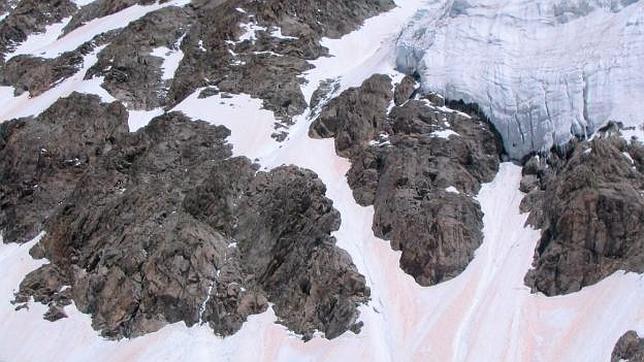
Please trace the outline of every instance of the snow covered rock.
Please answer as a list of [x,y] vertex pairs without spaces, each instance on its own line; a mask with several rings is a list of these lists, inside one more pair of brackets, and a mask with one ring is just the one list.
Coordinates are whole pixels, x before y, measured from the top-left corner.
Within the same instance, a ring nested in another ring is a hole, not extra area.
[[367,301],[370,293],[347,253],[337,247],[330,234],[339,227],[340,215],[324,195],[326,188],[314,173],[291,165],[260,173],[247,158],[232,158],[227,128],[191,120],[178,112],[163,114],[135,133],[127,133],[124,107],[120,103],[101,104],[96,96],[74,94],[59,101],[36,119],[22,119],[2,124],[0,156],[2,163],[1,224],[5,242],[23,242],[44,228],[46,234],[31,254],[51,261],[27,275],[16,295],[15,303],[26,303],[30,297],[51,307],[44,317],[53,321],[65,317],[63,308],[73,301],[80,311],[92,315],[92,326],[108,338],[135,337],[158,330],[167,324],[184,322],[189,326],[207,322],[218,335],[236,334],[249,315],[264,312],[272,302],[280,322],[307,339],[319,330],[332,339],[349,330],[359,331],[357,306]]
[[627,126],[640,126],[644,121],[644,105],[639,100],[644,98],[644,75],[640,70],[644,64],[644,2],[636,1],[582,0],[577,1],[559,0],[524,1],[520,0],[452,0],[430,2],[419,11],[397,42],[398,67],[409,74],[418,73],[425,89],[439,92],[449,99],[478,103],[502,135],[506,150],[512,158],[519,159],[533,151],[547,151],[552,145],[563,144],[573,137],[589,135],[609,121],[621,121]]
[[48,26],[59,23],[68,18],[77,11],[77,7],[72,0],[23,0],[16,2],[15,6],[0,22],[0,57],[2,60],[0,64],[7,60],[6,56],[29,37],[28,36],[34,33],[45,33]]
[[[310,134],[319,137],[334,137],[337,154],[351,159],[352,165],[347,175],[355,200],[363,206],[373,205],[375,211],[372,228],[376,236],[390,241],[393,249],[402,251],[400,267],[423,286],[433,285],[457,276],[466,268],[482,241],[482,215],[479,204],[471,197],[479,191],[481,183],[493,179],[499,164],[500,144],[490,126],[481,120],[442,106],[435,106],[427,100],[408,99],[402,102],[401,93],[409,97],[415,92],[409,78],[395,88],[409,88],[398,93],[398,102],[404,105],[394,107],[388,112],[390,104],[394,101],[394,91],[389,77],[377,74],[369,78],[359,88],[350,88],[329,102],[311,126]],[[440,132],[447,132],[458,136],[439,137]],[[462,192],[446,192],[450,186]]]

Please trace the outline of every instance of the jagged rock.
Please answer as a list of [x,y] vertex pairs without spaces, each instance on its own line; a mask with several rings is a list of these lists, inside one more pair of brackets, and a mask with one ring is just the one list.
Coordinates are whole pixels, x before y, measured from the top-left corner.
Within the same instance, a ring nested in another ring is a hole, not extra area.
[[310,101],[309,106],[311,110],[318,110],[319,107],[324,104],[325,98],[329,97],[333,94],[339,90],[340,84],[337,80],[331,79],[326,79],[328,80],[321,81],[319,86],[313,93]]
[[[308,107],[301,90],[301,74],[312,67],[309,61],[328,54],[326,49],[319,44],[322,37],[338,37],[358,27],[367,18],[394,7],[392,0],[328,1],[294,1],[274,0],[263,2],[228,1],[195,1],[182,8],[170,7],[154,11],[113,33],[114,39],[99,55],[99,61],[87,72],[86,77],[104,76],[103,86],[117,99],[127,104],[129,109],[171,108],[200,87],[215,86],[221,91],[235,94],[244,93],[263,99],[265,108],[272,110],[283,125],[289,125],[293,116],[301,113]],[[27,90],[36,95],[47,89],[55,82],[70,76],[77,68],[79,59],[77,52],[74,57],[67,53],[55,59],[26,58],[16,62],[4,72],[4,84],[16,86],[17,93]],[[153,0],[97,0],[81,8],[55,9],[57,13],[74,16],[64,30],[65,34],[90,20],[111,14],[135,4],[150,5]],[[161,79],[161,59],[150,54],[151,50],[159,45],[182,51],[184,56],[172,80]],[[251,25],[257,29],[252,37],[243,41],[239,39]],[[285,132],[276,132],[276,139],[285,139]],[[273,36],[279,29],[284,36]]]
[[[220,91],[215,87],[207,87],[201,91],[198,97],[200,99],[207,98],[216,95],[220,94]],[[224,97],[223,93],[222,95],[222,99]]]
[[18,44],[26,40],[29,34],[44,32],[47,25],[59,22],[63,19],[70,16],[78,10],[73,1],[69,0],[21,0],[16,4],[14,9],[0,23],[0,57],[2,60],[0,63],[4,63],[6,54],[12,50]]
[[83,44],[73,51],[66,52],[55,58],[45,58],[22,55],[14,57],[7,61],[0,69],[0,84],[14,86],[14,95],[19,95],[27,91],[31,97],[35,97],[43,93],[60,82],[76,74],[82,68],[84,57],[98,47],[110,41],[116,32],[114,31],[100,34],[90,41]]
[[67,284],[67,279],[65,274],[60,268],[53,264],[46,264],[28,274],[20,284],[18,293],[15,296],[15,302],[19,303],[28,301],[29,297],[33,297],[35,301],[44,304],[55,304],[64,306],[71,303],[71,295],[68,289],[63,289]]
[[[330,234],[339,228],[340,215],[324,195],[325,187],[315,174],[292,166],[256,173],[258,167],[245,158],[231,158],[231,147],[226,141],[229,130],[199,121],[192,121],[180,113],[168,113],[158,117],[136,133],[127,133],[123,106],[119,104],[99,104],[97,97],[74,94],[70,98],[62,99],[36,119],[24,119],[3,124],[1,159],[6,170],[3,177],[28,176],[45,170],[48,177],[38,179],[42,189],[38,200],[53,201],[30,215],[29,234],[45,226],[46,234],[34,248],[32,254],[48,258],[52,262],[28,274],[16,294],[15,304],[27,302],[30,297],[51,307],[44,317],[52,321],[65,317],[63,306],[73,301],[81,312],[91,314],[93,327],[109,338],[134,337],[157,330],[167,324],[183,321],[189,326],[207,322],[219,335],[230,335],[237,331],[249,315],[262,312],[272,303],[280,323],[308,338],[317,330],[324,332],[327,338],[333,338],[349,330],[359,330],[357,305],[368,301],[369,291],[347,253],[337,248]],[[11,198],[23,186],[18,181],[3,183],[2,204],[12,206],[6,210],[32,208],[31,199]],[[71,153],[79,158],[71,163],[74,173],[45,164],[46,168],[35,162],[39,152],[22,152],[34,147],[38,151],[44,144],[49,158],[66,160]],[[22,166],[36,163],[34,170]]]
[[523,176],[520,182],[520,191],[525,192],[523,193],[528,193],[533,190],[537,186],[538,182],[538,179],[536,175],[532,174],[528,174]]
[[25,242],[36,236],[43,228],[42,222],[50,216],[54,208],[72,192],[76,181],[85,171],[96,163],[98,157],[111,149],[116,141],[127,132],[127,114],[125,108],[119,103],[101,104],[99,97],[75,93],[70,96],[59,100],[33,120],[27,118],[0,123],[0,206],[0,227],[3,233],[4,242]]
[[538,291],[548,295],[556,295],[570,293],[597,282],[618,270],[644,273],[644,196],[641,191],[644,187],[644,174],[623,154],[642,148],[641,143],[628,145],[618,136],[597,137],[591,141],[573,142],[566,147],[551,152],[547,160],[547,167],[534,167],[539,161],[531,160],[527,162],[529,174],[538,169],[539,187],[523,200],[522,209],[531,212],[529,222],[543,230],[541,239],[535,252],[533,267],[526,276],[525,281],[534,293]]
[[[363,206],[373,205],[375,210],[373,228],[376,236],[389,240],[394,249],[402,251],[400,266],[422,285],[432,285],[456,276],[466,267],[482,240],[482,213],[478,204],[472,197],[477,193],[482,182],[491,181],[499,167],[500,142],[487,122],[454,111],[448,113],[422,100],[409,100],[402,106],[394,107],[387,116],[387,109],[393,97],[389,77],[377,75],[364,82],[360,88],[349,89],[333,100],[322,111],[319,118],[312,123],[310,133],[315,136],[335,138],[337,153],[351,158],[352,166],[347,176],[356,201]],[[445,132],[449,126],[456,135],[443,138],[441,132]],[[445,190],[451,186],[460,192],[454,193]]]
[[[349,1],[344,0],[322,1],[294,1],[272,0],[259,2],[245,2],[233,1],[217,2],[195,1],[192,5],[199,15],[198,20],[191,28],[185,40],[184,52],[185,56],[170,90],[168,104],[175,104],[200,87],[207,85],[215,85],[222,91],[233,93],[246,93],[264,100],[264,107],[273,111],[279,119],[288,124],[292,116],[302,113],[306,108],[307,102],[301,93],[299,76],[312,67],[308,62],[328,53],[319,43],[322,37],[338,37],[356,28],[368,17],[393,8],[394,4],[391,0],[371,0]],[[254,39],[238,41],[244,30],[239,24],[253,24],[257,29]],[[287,37],[276,37],[271,34],[278,29]],[[245,12],[239,12],[237,8],[243,8]]]
[[620,338],[616,344],[611,356],[611,362],[619,362],[623,361],[628,362],[644,362],[644,339],[640,338],[636,332],[631,330],[627,332]]
[[345,157],[351,157],[353,152],[375,138],[379,131],[383,130],[387,115],[387,108],[392,99],[391,79],[385,75],[376,74],[365,81],[361,87],[347,90],[339,97],[333,99],[326,105],[320,115],[313,123],[310,129],[311,137],[328,138],[335,138],[335,147],[338,154]]
[[[66,34],[86,23],[92,20],[113,14],[128,7],[136,4],[147,5],[155,3],[155,0],[95,0],[83,6],[75,13],[70,21],[63,30],[63,34]],[[159,3],[167,2],[169,0],[159,0]]]
[[25,56],[20,56],[10,59],[1,70],[2,76],[2,84],[15,86],[14,94],[19,95],[26,91],[32,96],[37,96],[49,88],[56,81],[70,77],[78,71],[82,65],[83,59],[82,55],[78,54],[70,54],[69,56],[56,58],[52,61],[41,58],[37,58]]
[[52,322],[68,317],[63,308],[57,305],[50,305],[47,311],[44,316],[44,319],[49,321]]
[[233,234],[238,243],[243,264],[275,305],[275,312],[282,322],[296,332],[306,335],[316,330],[324,331],[326,338],[335,338],[353,326],[358,316],[356,306],[367,301],[369,293],[363,276],[357,273],[348,253],[335,247],[335,239],[329,235],[340,227],[340,213],[333,208],[331,200],[324,197],[326,188],[320,179],[313,172],[299,169],[293,166],[276,168],[268,173],[259,173],[240,201],[238,221]]
[[441,107],[445,106],[446,105],[446,101],[444,97],[439,94],[431,92],[424,96],[429,102],[436,106]]
[[405,102],[410,99],[418,87],[414,78],[408,75],[406,75],[401,81],[400,83],[396,85],[394,93],[394,102],[396,106],[401,106]]
[[162,77],[162,59],[151,54],[154,48],[163,47],[170,49],[176,49],[181,45],[177,42],[187,32],[192,20],[188,10],[177,7],[168,7],[149,13],[140,19],[133,22],[115,36],[108,46],[99,53],[97,62],[87,73],[86,78],[90,78],[103,75],[104,79],[102,86],[116,98],[126,103],[130,108],[150,110],[164,105],[165,97],[167,90],[166,84]]

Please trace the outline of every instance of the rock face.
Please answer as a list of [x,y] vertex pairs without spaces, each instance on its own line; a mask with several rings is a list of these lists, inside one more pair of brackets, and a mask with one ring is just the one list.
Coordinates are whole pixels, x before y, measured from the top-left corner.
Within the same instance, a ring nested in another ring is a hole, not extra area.
[[83,44],[73,51],[66,52],[55,58],[44,58],[27,55],[21,55],[13,57],[0,67],[0,84],[14,86],[14,95],[19,95],[27,91],[31,97],[35,97],[43,93],[62,81],[74,75],[82,68],[85,56],[91,53],[97,47],[103,45],[110,40],[114,36],[115,32],[108,32],[100,35],[90,41]]
[[635,331],[627,331],[618,341],[612,353],[611,362],[619,362],[623,361],[630,362],[640,362],[644,361],[644,339],[640,338]]
[[[92,20],[113,14],[128,7],[136,4],[143,5],[147,5],[155,3],[155,0],[95,0],[81,7],[73,16],[70,21],[63,30],[63,33],[66,34],[72,31],[82,25]],[[160,0],[159,3],[164,3],[169,0]]]
[[88,71],[86,78],[97,76],[105,77],[102,86],[116,98],[127,103],[130,108],[150,110],[164,105],[165,97],[168,90],[168,85],[162,77],[163,59],[152,54],[153,50],[158,48],[178,51],[180,40],[188,30],[191,20],[188,10],[176,7],[168,7],[151,13],[130,24],[116,35],[113,39],[99,54],[97,63]]
[[343,0],[321,1],[295,1],[273,0],[258,2],[224,1],[217,2],[195,1],[192,6],[196,14],[195,20],[181,47],[185,55],[168,95],[168,104],[175,104],[201,86],[216,86],[222,91],[232,93],[245,93],[263,99],[265,107],[275,112],[278,118],[288,123],[291,117],[304,111],[307,103],[300,89],[299,75],[312,67],[307,61],[326,55],[328,51],[319,44],[321,37],[338,37],[356,28],[367,18],[393,7],[394,3],[388,0],[371,0],[349,1]]
[[[361,87],[347,90],[327,105],[311,126],[311,136],[334,137],[337,152],[353,161],[347,177],[357,202],[364,206],[373,205],[375,210],[373,228],[375,235],[391,242],[392,248],[402,251],[400,263],[403,270],[414,277],[419,284],[427,286],[452,278],[462,272],[473,257],[474,250],[482,243],[482,212],[474,198],[482,182],[491,181],[498,169],[501,146],[489,124],[479,118],[436,106],[425,99],[400,99],[402,93],[411,96],[415,91],[409,89],[409,79],[405,80],[392,92],[391,80],[387,76],[377,75],[365,81]],[[400,96],[396,103],[402,104],[386,112],[396,93]]]
[[[273,111],[280,122],[287,125],[292,117],[303,112],[308,105],[300,89],[301,74],[312,67],[308,61],[327,55],[327,49],[320,45],[321,37],[338,37],[355,29],[366,19],[394,7],[393,0],[377,0],[287,1],[283,0],[259,1],[222,0],[218,1],[195,0],[181,8],[173,6],[154,11],[120,29],[96,36],[89,44],[95,45],[107,45],[98,55],[98,62],[87,72],[86,77],[104,77],[103,87],[131,110],[149,110],[160,107],[171,108],[203,86],[234,94],[245,93],[263,100],[265,108]],[[114,13],[134,4],[149,5],[155,2],[151,0],[97,0],[78,9],[72,2],[42,2],[22,0],[18,8],[1,23],[0,35],[7,38],[5,48],[0,38],[0,53],[5,53],[11,45],[25,40],[28,34],[44,30],[44,24],[50,24],[71,16],[71,20],[63,30],[65,34],[94,19]],[[78,71],[82,53],[77,49],[53,59],[46,59],[35,56],[19,56],[4,68],[0,63],[0,80],[2,84],[14,86],[17,94],[28,90],[33,97],[48,89],[56,82],[69,77]],[[163,78],[164,54],[152,54],[155,49],[166,49],[179,54],[174,74]],[[279,140],[285,137],[283,131],[274,134]]]
[[535,156],[525,164],[523,172],[525,176],[521,184],[523,191],[529,192],[522,204],[523,211],[531,211],[529,223],[544,230],[535,253],[533,268],[526,276],[525,281],[533,290],[549,295],[556,295],[570,293],[597,282],[618,270],[644,273],[644,175],[642,171],[642,145],[636,142],[628,144],[618,136],[606,133],[590,141],[574,142],[564,149],[552,152],[547,158]]
[[53,209],[73,191],[75,182],[87,170],[94,166],[100,156],[110,150],[118,140],[127,133],[127,113],[120,103],[102,104],[97,96],[90,96],[74,93],[69,98],[61,99],[35,119],[24,119],[5,122],[0,124],[0,224],[5,242],[23,242],[33,239],[43,228],[43,223],[52,213]]
[[[25,241],[44,226],[47,235],[30,251],[36,257],[46,257],[51,262],[26,276],[14,301],[22,304],[31,297],[50,306],[46,319],[55,320],[65,316],[63,307],[73,300],[79,310],[92,315],[93,327],[109,338],[134,337],[183,320],[188,326],[207,322],[218,335],[235,334],[249,315],[264,311],[272,302],[279,322],[308,339],[317,329],[330,339],[350,330],[359,330],[357,305],[367,302],[370,293],[347,253],[337,248],[330,234],[340,226],[340,215],[324,195],[325,187],[314,173],[294,167],[283,167],[262,173],[246,158],[232,158],[227,129],[188,119],[180,113],[169,113],[157,118],[136,133],[127,133],[123,106],[118,103],[100,104],[96,97],[75,94],[61,101],[36,119],[22,119],[3,124],[0,157],[4,168],[2,201],[4,242]],[[15,216],[35,206],[40,207],[21,219]],[[24,196],[35,181],[39,186],[37,192]]]
[[29,34],[43,32],[46,26],[55,23],[59,22],[64,18],[71,16],[77,9],[76,5],[71,0],[21,0],[19,1],[8,1],[16,7],[12,8],[7,16],[0,23],[0,59],[1,57],[0,66],[4,61],[4,55],[12,50],[16,45],[25,40]]
[[336,153],[344,157],[350,157],[376,137],[378,133],[384,129],[384,125],[387,118],[387,108],[392,100],[391,79],[385,75],[374,75],[363,83],[361,87],[347,90],[340,96],[330,101],[324,108],[320,115],[313,123],[310,129],[310,136],[321,138],[335,138]]

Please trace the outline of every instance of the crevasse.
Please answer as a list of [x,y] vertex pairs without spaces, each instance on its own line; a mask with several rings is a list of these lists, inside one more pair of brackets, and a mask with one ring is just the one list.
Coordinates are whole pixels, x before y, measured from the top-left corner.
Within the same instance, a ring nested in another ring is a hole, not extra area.
[[519,158],[533,151],[545,150],[556,144],[564,143],[574,136],[586,136],[609,121],[620,121],[627,127],[636,127],[635,134],[644,139],[642,128],[644,123],[644,46],[644,3],[637,0],[468,0],[428,1],[424,8],[418,11],[399,37],[396,47],[398,68],[407,73],[419,73],[425,89],[442,93],[449,98],[478,103],[501,133],[508,155]]

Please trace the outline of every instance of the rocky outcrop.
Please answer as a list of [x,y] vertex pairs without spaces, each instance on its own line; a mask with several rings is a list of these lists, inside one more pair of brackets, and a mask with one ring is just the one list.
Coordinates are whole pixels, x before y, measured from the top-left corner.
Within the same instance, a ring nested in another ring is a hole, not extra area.
[[70,97],[57,101],[50,108],[34,119],[23,119],[0,123],[0,206],[0,224],[5,242],[25,242],[35,237],[43,228],[43,223],[52,213],[53,209],[73,191],[76,180],[87,170],[93,167],[101,155],[109,151],[117,141],[127,133],[127,113],[124,107],[117,103],[101,105],[99,97],[74,93]]
[[[241,195],[238,184],[226,177],[206,186],[191,196],[191,200],[198,200],[196,211],[212,225],[216,227],[229,220],[225,228],[232,228],[225,233],[231,234],[236,246],[233,250],[240,260],[232,262],[229,268],[239,267],[251,278],[247,280],[235,280],[236,284],[249,290],[263,290],[266,298],[275,304],[275,312],[285,325],[309,339],[314,330],[324,331],[327,338],[333,338],[354,327],[358,315],[355,307],[358,303],[366,301],[369,291],[365,286],[365,278],[356,273],[348,253],[333,246],[336,241],[328,236],[330,232],[338,229],[340,222],[339,213],[333,209],[330,200],[323,197],[325,187],[314,173],[291,167],[280,167],[268,173],[260,172]],[[238,299],[232,304],[239,308],[257,307],[257,294],[246,294],[237,289],[218,291],[219,295],[231,294]],[[231,308],[215,297],[206,306],[205,317],[211,316],[216,320],[229,317]],[[211,191],[219,187],[233,187],[240,196],[223,197]]]
[[5,18],[0,23],[0,58],[2,58],[0,64],[4,62],[6,54],[12,50],[18,44],[26,40],[28,35],[35,33],[44,32],[46,26],[59,22],[63,19],[72,15],[77,9],[76,5],[71,0],[20,0]]
[[197,20],[186,36],[182,49],[185,54],[169,93],[168,104],[175,104],[201,86],[216,86],[223,91],[231,93],[245,93],[263,99],[265,107],[275,112],[277,117],[288,124],[291,117],[304,111],[308,103],[301,94],[299,76],[312,66],[307,62],[327,54],[327,50],[318,43],[323,36],[338,37],[356,28],[367,18],[393,7],[393,2],[386,0],[372,0],[350,1],[343,0],[323,1],[293,1],[274,0],[259,2],[242,2],[238,1],[212,2],[199,1],[193,2]]
[[[98,54],[98,62],[86,73],[85,78],[104,77],[103,87],[130,109],[171,108],[201,87],[208,87],[234,94],[245,93],[264,100],[264,107],[274,112],[279,122],[276,126],[275,138],[282,141],[286,136],[283,126],[289,125],[292,117],[303,112],[308,104],[300,89],[301,74],[311,68],[310,60],[327,55],[327,49],[320,45],[321,37],[339,37],[358,27],[365,19],[392,8],[395,4],[390,0],[282,1],[246,2],[237,0],[217,1],[196,0],[181,8],[169,7],[154,11],[118,30],[99,35],[89,43],[96,45],[109,44]],[[28,90],[32,96],[39,94],[78,71],[83,51],[77,49],[53,59],[25,56],[18,57],[6,67],[0,67],[0,80],[2,84],[15,86],[17,95]],[[78,9],[60,2],[49,4],[52,9],[24,0],[21,1],[44,13],[52,15],[52,19],[45,21],[37,17],[26,22],[40,25],[59,21],[64,17],[73,16],[63,31],[65,34],[94,19],[113,14],[129,6],[153,4],[153,0],[97,0]],[[163,59],[150,53],[161,47],[182,53],[182,58],[172,79],[162,77]],[[28,33],[45,30],[33,28],[18,32],[26,35],[12,36],[11,44],[23,41]],[[13,11],[11,16],[21,16],[18,11]]]
[[521,187],[524,192],[529,192],[522,204],[522,209],[530,212],[529,223],[544,230],[535,253],[533,268],[526,276],[525,282],[534,292],[538,291],[548,295],[556,295],[574,292],[585,286],[593,284],[619,270],[643,273],[644,269],[644,179],[641,166],[642,145],[636,142],[628,144],[619,136],[606,133],[590,141],[574,142],[561,149],[555,150],[545,157],[534,156],[525,163]]
[[115,31],[104,33],[85,43],[73,51],[66,52],[55,58],[46,58],[24,55],[13,57],[6,62],[0,69],[0,84],[14,87],[14,95],[17,96],[27,91],[31,97],[35,97],[50,89],[80,71],[84,64],[84,58],[98,47],[109,42],[116,32]]
[[339,155],[349,158],[372,140],[383,130],[387,116],[387,108],[392,100],[391,80],[388,76],[377,74],[366,80],[361,87],[347,90],[340,96],[330,101],[323,109],[321,113],[311,126],[310,131],[311,137],[326,138],[334,138],[336,151]]
[[418,86],[414,78],[408,75],[403,78],[399,84],[397,84],[394,93],[394,101],[396,106],[401,106],[405,102],[410,99],[418,87]]
[[[95,0],[81,7],[73,16],[63,30],[63,34],[66,34],[72,31],[86,23],[92,20],[113,14],[126,8],[137,4],[142,5],[149,5],[155,3],[157,0]],[[164,3],[169,0],[159,0],[158,3]]]
[[644,361],[644,339],[640,338],[635,331],[628,331],[617,342],[611,356],[611,362],[620,362],[624,361],[629,362],[640,362]]
[[402,106],[394,106],[388,114],[387,109],[394,97],[389,77],[377,75],[365,81],[361,87],[347,90],[327,105],[311,126],[311,136],[334,137],[338,153],[351,159],[352,166],[347,176],[356,201],[363,206],[373,205],[375,210],[373,228],[375,235],[391,242],[392,248],[403,251],[400,261],[401,268],[416,279],[419,284],[427,286],[452,278],[462,272],[473,257],[474,251],[482,242],[482,211],[474,198],[483,182],[491,181],[498,168],[501,149],[500,142],[489,124],[479,118],[434,105],[426,99],[400,99],[402,93],[412,97],[416,90],[409,90],[409,79],[397,86],[398,102]]
[[178,7],[168,7],[151,13],[131,23],[124,29],[117,34],[114,38],[99,54],[97,63],[87,72],[86,79],[99,76],[104,77],[102,86],[113,96],[123,102],[133,109],[143,109],[150,110],[164,105],[169,86],[162,76],[163,59],[152,54],[154,48],[164,48],[177,51],[182,37],[187,31],[192,21],[188,11]]
[[[315,174],[289,165],[261,173],[247,158],[231,158],[231,147],[226,141],[228,129],[190,120],[178,112],[157,117],[136,133],[128,133],[122,104],[100,104],[96,97],[76,94],[61,100],[36,119],[22,119],[3,124],[0,157],[4,168],[2,193],[4,242],[24,241],[43,228],[47,233],[31,251],[33,257],[45,257],[51,262],[30,273],[22,283],[14,301],[20,310],[31,297],[50,306],[45,318],[54,320],[65,317],[64,307],[73,300],[77,309],[92,316],[93,326],[108,338],[134,337],[157,330],[168,323],[209,324],[218,335],[235,334],[249,315],[265,311],[271,302],[280,323],[309,339],[318,329],[331,339],[349,330],[359,331],[357,306],[367,301],[370,293],[347,253],[337,247],[330,234],[339,228],[340,215],[324,195],[325,187]],[[27,195],[37,181],[37,191]]]

